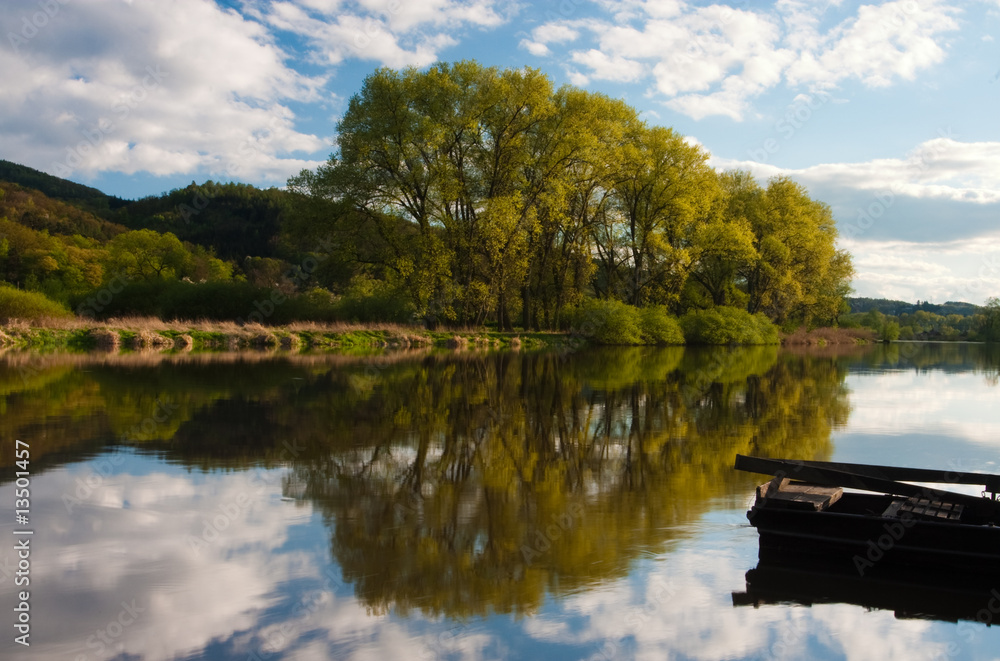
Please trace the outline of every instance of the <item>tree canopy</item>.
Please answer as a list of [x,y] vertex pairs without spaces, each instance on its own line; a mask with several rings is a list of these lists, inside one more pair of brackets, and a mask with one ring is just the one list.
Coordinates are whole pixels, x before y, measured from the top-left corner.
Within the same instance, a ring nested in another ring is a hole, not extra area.
[[313,208],[301,232],[334,231],[352,249],[342,254],[341,287],[352,278],[373,278],[406,299],[418,319],[466,324],[497,323],[500,327],[565,328],[566,310],[587,298],[614,299],[637,306],[664,305],[674,314],[719,305],[737,306],[780,322],[828,322],[840,315],[853,271],[849,254],[836,248],[837,233],[830,209],[789,178],[778,178],[761,185],[748,172],[715,172],[704,149],[668,128],[648,125],[625,102],[568,86],[556,90],[546,75],[532,68],[501,69],[468,61],[400,71],[383,68],[368,76],[338,125],[338,149],[324,166],[290,179],[289,186]]

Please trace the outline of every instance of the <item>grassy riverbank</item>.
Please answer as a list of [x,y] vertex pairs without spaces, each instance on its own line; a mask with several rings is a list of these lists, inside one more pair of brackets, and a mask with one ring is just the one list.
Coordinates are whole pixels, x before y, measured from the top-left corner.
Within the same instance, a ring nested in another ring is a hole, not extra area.
[[459,349],[531,349],[565,345],[567,335],[550,333],[499,333],[476,329],[432,331],[414,327],[388,324],[330,324],[303,322],[279,326],[206,321],[188,322],[179,321],[165,322],[155,318],[135,317],[102,321],[54,319],[32,323],[16,321],[0,326],[0,347],[14,349],[87,351],[96,350],[222,351],[243,350],[333,350],[342,351],[393,348],[437,347]]
[[[281,326],[212,321],[165,321],[148,317],[132,317],[105,321],[78,319],[44,319],[33,322],[13,321],[0,325],[0,348],[21,350],[64,351],[192,351],[276,350],[299,351],[365,351],[384,348],[397,349],[428,347],[448,348],[457,350],[577,348],[585,344],[617,344],[604,341],[598,336],[563,333],[505,333],[482,329],[453,329],[434,331],[407,325],[297,322]],[[869,343],[875,335],[867,329],[820,328],[809,331],[802,329],[780,337],[781,344],[795,346],[822,346]]]

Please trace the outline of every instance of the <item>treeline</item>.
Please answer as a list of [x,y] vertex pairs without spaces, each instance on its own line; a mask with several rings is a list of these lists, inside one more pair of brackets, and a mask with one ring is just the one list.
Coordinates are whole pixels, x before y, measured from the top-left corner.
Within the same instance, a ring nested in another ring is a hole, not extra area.
[[949,301],[942,304],[936,304],[925,301],[918,301],[914,303],[896,300],[867,298],[863,297],[852,297],[846,299],[852,313],[864,313],[875,310],[885,315],[893,315],[912,314],[918,311],[922,311],[941,316],[955,315],[968,316],[976,314],[979,310],[979,306],[971,303]]
[[841,316],[841,325],[845,327],[864,327],[872,329],[884,340],[962,340],[995,342],[1000,341],[1000,299],[992,298],[982,307],[964,303],[947,303],[940,307],[954,306],[964,310],[972,307],[972,314],[938,314],[920,309],[895,315],[885,314],[877,307],[871,306],[866,313],[855,312]]
[[836,229],[829,207],[810,198],[804,188],[784,177],[760,184],[747,172],[716,173],[708,164],[708,152],[670,129],[647,125],[625,102],[568,86],[557,89],[539,70],[486,68],[474,62],[436,65],[425,71],[381,69],[368,77],[338,125],[338,151],[317,172],[304,171],[288,183],[299,196],[291,234],[304,248],[323,236],[337,236],[338,253],[320,275],[334,291],[364,290],[390,308],[427,323],[496,324],[501,328],[565,329],[573,310],[590,298],[623,302],[636,307],[663,306],[673,315],[720,305],[762,314],[782,325],[833,324],[843,312],[853,270],[849,254],[835,248]]

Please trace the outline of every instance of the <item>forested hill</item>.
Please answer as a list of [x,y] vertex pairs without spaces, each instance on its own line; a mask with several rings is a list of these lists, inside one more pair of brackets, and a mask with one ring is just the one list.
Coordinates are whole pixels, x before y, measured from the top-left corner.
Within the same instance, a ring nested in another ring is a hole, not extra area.
[[207,182],[200,185],[193,182],[187,187],[174,190],[159,196],[151,196],[128,204],[116,214],[115,220],[131,229],[151,229],[161,233],[170,232],[182,240],[212,248],[219,257],[226,259],[241,259],[248,256],[271,257],[276,254],[277,238],[288,208],[289,193],[275,188],[260,189],[248,184]]
[[105,240],[125,230],[151,229],[161,233],[171,232],[181,240],[213,249],[215,254],[224,259],[275,256],[280,227],[287,210],[289,193],[278,189],[260,189],[248,184],[206,182],[200,185],[193,182],[187,187],[133,201],[110,196],[97,189],[59,178],[19,164],[0,159],[0,188],[5,194],[0,215],[31,228],[61,235],[78,235]]
[[40,191],[18,184],[0,180],[0,217],[35,231],[44,231],[54,235],[70,236],[74,235],[105,241],[125,231],[125,227],[107,220],[86,209],[63,200],[53,198]]
[[68,203],[109,219],[112,212],[129,203],[125,200],[108,195],[97,189],[54,176],[26,166],[0,159],[0,182],[8,182],[38,191],[50,198]]
[[971,303],[950,301],[942,304],[936,304],[925,301],[913,303],[896,300],[857,297],[846,299],[852,313],[864,313],[872,310],[876,310],[886,315],[895,316],[923,311],[943,316],[951,315],[970,316],[977,313],[979,306]]

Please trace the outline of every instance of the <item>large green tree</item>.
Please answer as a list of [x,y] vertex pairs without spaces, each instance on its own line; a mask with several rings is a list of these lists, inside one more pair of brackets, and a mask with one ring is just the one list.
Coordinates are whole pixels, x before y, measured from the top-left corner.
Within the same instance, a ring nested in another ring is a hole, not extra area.
[[325,267],[343,284],[356,277],[404,292],[418,319],[478,325],[491,322],[510,330],[518,317],[523,328],[562,327],[561,312],[590,296],[620,300],[637,306],[668,305],[677,314],[693,306],[732,305],[767,314],[777,321],[835,319],[852,273],[849,256],[835,248],[836,232],[829,208],[811,199],[803,188],[786,178],[774,179],[763,189],[748,172],[717,173],[708,165],[708,153],[671,129],[648,125],[625,103],[567,86],[556,91],[544,73],[528,68],[500,70],[469,61],[401,71],[381,69],[369,76],[338,125],[338,149],[326,165],[289,180],[306,213],[291,213],[292,242],[304,247],[303,236],[334,236],[338,247]]

